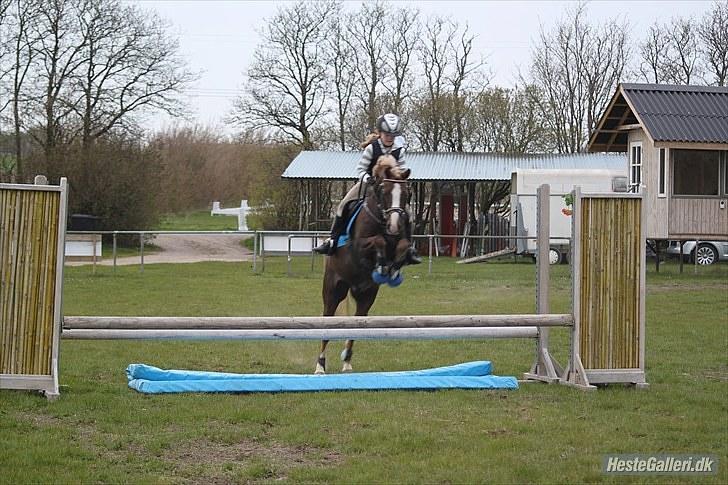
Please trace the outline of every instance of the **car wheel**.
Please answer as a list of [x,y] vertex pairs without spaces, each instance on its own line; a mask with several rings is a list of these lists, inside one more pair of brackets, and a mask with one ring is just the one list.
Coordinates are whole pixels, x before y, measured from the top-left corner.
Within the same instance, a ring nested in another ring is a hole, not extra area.
[[550,265],[554,265],[560,263],[561,259],[561,254],[557,249],[551,248],[550,247],[548,256],[549,258],[549,263]]
[[697,265],[710,265],[715,263],[718,259],[718,254],[716,249],[712,245],[706,244],[700,244],[697,249],[697,257],[696,255],[694,250],[691,256],[691,262],[695,263],[696,257],[697,259]]

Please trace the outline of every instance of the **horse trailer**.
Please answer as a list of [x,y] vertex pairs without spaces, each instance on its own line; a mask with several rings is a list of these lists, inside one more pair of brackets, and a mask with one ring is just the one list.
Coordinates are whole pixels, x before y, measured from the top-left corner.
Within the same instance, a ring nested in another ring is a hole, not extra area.
[[551,264],[567,262],[570,249],[571,225],[570,204],[567,204],[567,195],[578,185],[582,192],[592,194],[622,192],[627,192],[627,172],[625,164],[625,170],[601,169],[516,169],[511,175],[511,234],[529,239],[516,239],[514,244],[517,254],[535,256],[537,251],[536,236],[536,189],[543,184],[550,184],[550,243],[549,260]]

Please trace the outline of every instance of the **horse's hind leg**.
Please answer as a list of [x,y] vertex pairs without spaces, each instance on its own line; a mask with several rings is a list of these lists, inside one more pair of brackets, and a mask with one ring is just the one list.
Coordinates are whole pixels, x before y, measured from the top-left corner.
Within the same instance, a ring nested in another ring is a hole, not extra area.
[[[379,286],[374,286],[374,287],[361,291],[352,291],[352,295],[356,301],[356,316],[367,316],[369,311],[375,300],[378,292]],[[343,362],[342,372],[351,372],[353,369],[351,365],[351,361],[353,354],[353,348],[354,340],[347,340],[344,349],[341,354],[341,358]]]
[[[323,289],[322,293],[324,306],[323,316],[334,316],[339,305],[346,297],[350,286],[341,280],[336,280],[334,275],[327,272],[324,279]],[[329,340],[321,340],[320,353],[318,357],[315,369],[315,374],[325,374],[326,364],[326,360],[325,351]]]
[[327,340],[322,340],[320,347],[320,353],[316,365],[314,374],[318,375],[325,374],[326,364],[325,350],[329,341]]

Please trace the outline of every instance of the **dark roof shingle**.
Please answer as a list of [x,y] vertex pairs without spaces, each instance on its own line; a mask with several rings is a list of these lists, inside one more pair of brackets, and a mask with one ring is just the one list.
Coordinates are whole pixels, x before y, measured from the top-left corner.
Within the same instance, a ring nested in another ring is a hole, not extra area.
[[721,143],[728,143],[728,87],[686,86],[642,84],[622,84],[623,91],[653,140],[657,142]]

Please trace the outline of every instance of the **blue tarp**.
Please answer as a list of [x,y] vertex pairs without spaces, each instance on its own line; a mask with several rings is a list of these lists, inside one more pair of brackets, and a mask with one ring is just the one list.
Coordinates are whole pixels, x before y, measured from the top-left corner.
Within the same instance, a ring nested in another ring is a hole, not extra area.
[[129,387],[143,393],[218,392],[297,392],[363,390],[423,390],[446,389],[518,389],[516,377],[503,377],[491,375],[492,367],[490,361],[477,361],[444,367],[413,371],[356,373],[319,375],[281,374],[240,374],[178,370],[165,370],[143,364],[130,364],[126,370]]

